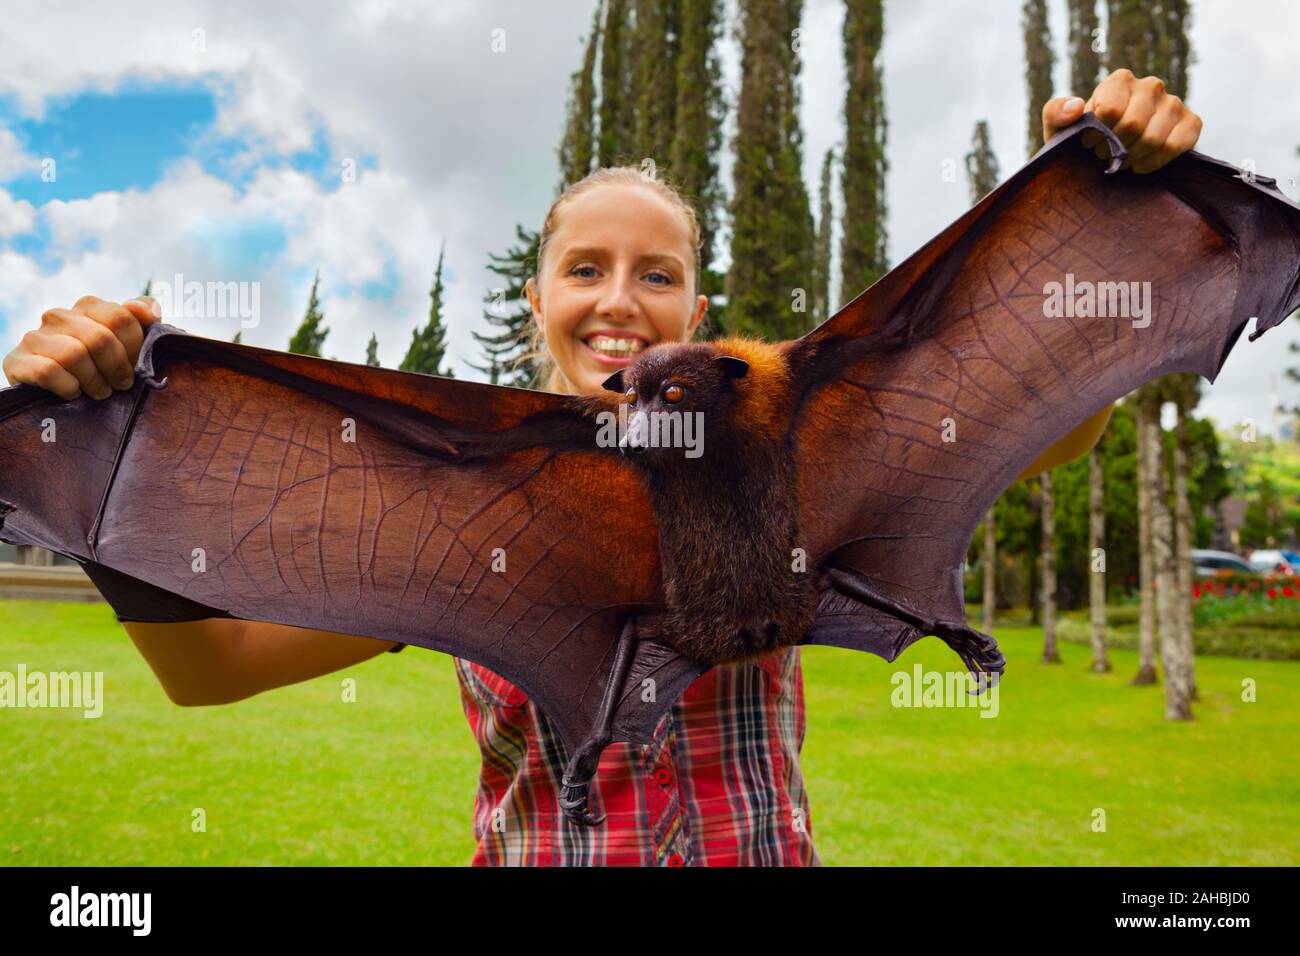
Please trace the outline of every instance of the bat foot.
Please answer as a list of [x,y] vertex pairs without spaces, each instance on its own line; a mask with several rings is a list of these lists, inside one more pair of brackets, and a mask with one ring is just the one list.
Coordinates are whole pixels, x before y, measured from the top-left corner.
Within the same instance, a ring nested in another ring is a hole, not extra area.
[[588,804],[590,784],[597,771],[601,754],[612,740],[613,715],[618,695],[626,679],[637,641],[636,617],[632,616],[625,621],[615,651],[614,659],[592,730],[570,757],[562,777],[562,786],[558,801],[570,821],[581,826],[599,826],[606,819],[605,815],[593,817]]
[[588,739],[571,758],[562,777],[562,787],[558,802],[570,821],[583,826],[599,826],[606,819],[605,814],[595,818],[589,808],[589,788],[597,768],[600,754],[608,742],[593,737]]
[[566,772],[563,778],[559,804],[568,819],[575,824],[591,827],[600,826],[606,819],[605,814],[595,817],[590,811],[588,801],[589,781],[573,782]]

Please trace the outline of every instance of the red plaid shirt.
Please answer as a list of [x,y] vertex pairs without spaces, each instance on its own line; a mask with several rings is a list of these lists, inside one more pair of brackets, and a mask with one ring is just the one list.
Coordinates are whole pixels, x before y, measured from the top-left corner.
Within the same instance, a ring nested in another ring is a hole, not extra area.
[[613,743],[603,752],[591,792],[592,811],[607,817],[602,826],[591,828],[569,823],[557,804],[567,754],[552,724],[516,686],[478,664],[455,658],[465,714],[482,753],[482,769],[474,810],[477,849],[471,865],[821,865],[812,841],[808,803],[798,759],[806,729],[799,648],[789,648],[761,656],[756,663],[717,666],[696,680],[660,722],[649,745]]

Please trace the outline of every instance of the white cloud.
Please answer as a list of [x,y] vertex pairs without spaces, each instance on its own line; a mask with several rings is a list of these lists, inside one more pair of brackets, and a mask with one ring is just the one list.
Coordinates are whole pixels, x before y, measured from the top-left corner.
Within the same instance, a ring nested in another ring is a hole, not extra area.
[[29,232],[33,227],[35,220],[35,209],[30,202],[23,200],[14,200],[7,191],[0,189],[0,238],[6,238]]
[[0,126],[0,182],[6,182],[24,174],[36,172],[40,167],[40,159],[26,150],[12,130]]

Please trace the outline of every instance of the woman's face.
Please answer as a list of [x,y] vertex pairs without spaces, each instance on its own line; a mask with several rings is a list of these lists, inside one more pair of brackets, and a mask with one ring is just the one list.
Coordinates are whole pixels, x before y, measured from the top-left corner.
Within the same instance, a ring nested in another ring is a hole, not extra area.
[[547,249],[540,295],[530,283],[527,294],[553,359],[575,393],[596,394],[610,374],[631,363],[639,352],[655,343],[686,341],[705,315],[707,296],[693,296],[694,262],[687,225],[678,211],[650,189],[624,185],[602,185],[582,193],[564,205]]

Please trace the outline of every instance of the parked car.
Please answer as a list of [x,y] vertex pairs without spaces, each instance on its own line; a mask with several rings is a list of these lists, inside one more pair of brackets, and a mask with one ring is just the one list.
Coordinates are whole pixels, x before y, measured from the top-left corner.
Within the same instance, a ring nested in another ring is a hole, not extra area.
[[1300,576],[1300,554],[1284,549],[1257,549],[1250,554],[1249,563],[1256,572],[1266,574],[1274,573],[1286,575]]
[[1192,554],[1196,576],[1201,577],[1212,577],[1224,573],[1242,574],[1256,576],[1260,573],[1242,556],[1228,552],[1211,550],[1193,549]]

